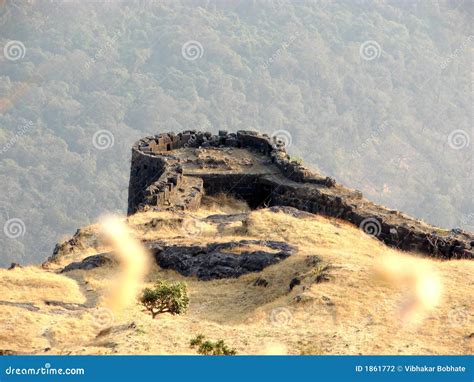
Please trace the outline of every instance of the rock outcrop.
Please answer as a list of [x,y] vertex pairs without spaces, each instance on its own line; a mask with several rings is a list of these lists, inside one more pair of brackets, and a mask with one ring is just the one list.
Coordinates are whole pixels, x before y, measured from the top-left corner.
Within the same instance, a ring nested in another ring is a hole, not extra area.
[[[294,248],[284,242],[252,240],[242,240],[234,242],[209,244],[205,246],[192,245],[192,246],[175,245],[169,246],[152,245],[151,248],[154,256],[158,264],[165,269],[173,269],[185,276],[195,276],[201,280],[207,280],[227,278],[235,278],[248,273],[261,271],[265,268],[289,257],[293,253]],[[245,248],[249,246],[258,246],[264,248],[259,250],[249,250]]]
[[78,262],[74,262],[69,264],[62,269],[60,273],[63,273],[71,271],[80,269],[81,270],[88,270],[107,265],[112,265],[116,263],[115,259],[109,254],[98,254],[96,255],[89,256]]

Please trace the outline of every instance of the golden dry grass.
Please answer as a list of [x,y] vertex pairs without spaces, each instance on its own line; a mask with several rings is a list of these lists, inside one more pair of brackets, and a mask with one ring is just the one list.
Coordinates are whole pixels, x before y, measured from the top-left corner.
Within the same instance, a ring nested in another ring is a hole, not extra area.
[[22,268],[15,268],[11,270],[0,269],[0,299],[4,301],[27,302],[33,301],[56,300],[65,300],[66,296],[68,302],[76,303],[80,303],[84,302],[84,298],[76,282],[65,276],[43,271],[42,269],[32,266]]
[[[248,239],[275,240],[285,241],[297,248],[297,253],[257,274],[247,274],[236,279],[201,281],[153,266],[144,285],[151,286],[155,278],[187,281],[191,301],[188,313],[182,316],[160,315],[154,320],[137,305],[114,315],[113,326],[135,323],[136,328],[120,330],[96,337],[103,327],[97,325],[94,307],[78,312],[65,311],[60,315],[40,304],[44,298],[75,302],[92,301],[101,303],[116,270],[105,267],[87,271],[73,271],[64,276],[32,267],[11,271],[1,271],[0,285],[10,301],[36,302],[42,309],[38,312],[0,305],[0,322],[3,326],[7,320],[18,322],[22,329],[1,329],[0,348],[41,353],[45,347],[51,347],[51,353],[96,354],[195,354],[189,347],[190,339],[201,333],[211,340],[222,338],[241,354],[472,354],[473,328],[472,297],[474,262],[465,260],[444,262],[398,252],[385,246],[347,223],[322,217],[298,218],[265,210],[252,211],[243,224],[236,222],[219,231],[215,224],[198,220],[217,211],[211,205],[185,216],[164,212],[150,212],[129,217],[128,221],[137,236],[185,244]],[[406,289],[375,277],[376,261],[388,253],[403,258],[437,274],[443,285],[440,304],[428,312],[420,323],[403,324],[399,315],[407,298]],[[330,282],[314,283],[314,274],[320,264],[330,264]],[[189,229],[177,221],[183,217],[199,221],[198,234],[189,234]],[[297,275],[303,282],[289,292],[289,283]],[[254,281],[260,277],[269,282],[267,287],[255,286]],[[146,223],[157,218],[162,222],[154,228]]]
[[249,212],[250,209],[245,201],[239,200],[234,198],[228,194],[224,193],[220,193],[212,196],[204,196],[202,202],[202,206],[201,210],[204,212],[205,211],[213,212],[217,214],[237,213],[242,212]]

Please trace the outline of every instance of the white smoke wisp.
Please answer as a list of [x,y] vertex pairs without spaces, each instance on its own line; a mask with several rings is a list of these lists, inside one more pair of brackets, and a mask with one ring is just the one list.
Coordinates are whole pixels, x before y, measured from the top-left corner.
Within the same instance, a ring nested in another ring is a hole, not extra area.
[[433,268],[428,265],[428,263],[420,259],[407,257],[400,254],[396,255],[387,254],[381,257],[377,263],[375,269],[377,276],[404,291],[406,300],[404,304],[400,307],[400,315],[403,325],[409,325],[418,323],[422,320],[434,309],[438,306],[441,300],[442,288],[441,280]]
[[149,269],[150,263],[150,254],[138,240],[134,238],[130,229],[121,218],[114,216],[108,216],[101,219],[100,224],[101,232],[106,242],[112,246],[115,255],[120,265],[120,270],[116,281],[112,286],[110,291],[107,296],[107,304],[113,311],[118,311],[134,303]]

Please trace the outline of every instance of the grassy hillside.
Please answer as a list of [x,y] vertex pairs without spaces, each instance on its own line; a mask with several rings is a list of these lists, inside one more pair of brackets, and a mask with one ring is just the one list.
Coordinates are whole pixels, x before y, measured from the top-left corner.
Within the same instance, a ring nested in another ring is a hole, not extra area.
[[[223,339],[240,354],[473,354],[472,276],[474,265],[471,261],[439,261],[396,252],[344,222],[320,217],[298,217],[266,210],[253,211],[243,220],[227,225],[224,230],[216,224],[203,220],[207,215],[242,211],[242,206],[220,208],[209,205],[183,220],[183,216],[169,213],[140,213],[129,218],[129,222],[138,238],[177,244],[201,244],[218,241],[235,241],[241,239],[281,240],[297,247],[297,252],[285,260],[258,273],[247,274],[236,279],[201,281],[153,266],[143,286],[150,286],[155,279],[181,280],[187,283],[190,297],[189,311],[183,315],[160,314],[155,320],[136,303],[124,311],[113,312],[106,307],[104,297],[113,285],[117,268],[113,266],[56,274],[57,269],[86,256],[108,250],[104,247],[83,248],[64,255],[42,268],[33,266],[0,271],[0,324],[4,329],[0,335],[0,349],[27,353],[68,354],[196,354],[189,346],[189,341],[200,333],[212,340]],[[395,254],[405,267],[422,269],[439,278],[441,285],[441,303],[415,322],[404,324],[401,314],[410,298],[405,280],[397,285],[380,280],[374,274],[379,258]],[[97,225],[83,229],[79,242],[84,244],[96,235]],[[302,282],[290,291],[289,284],[297,276]],[[257,279],[266,279],[268,286],[254,285]],[[192,234],[185,222],[195,218]],[[5,305],[5,301],[30,304],[21,306]],[[45,300],[56,300],[55,305],[46,305]],[[324,275],[317,283],[316,275]]]

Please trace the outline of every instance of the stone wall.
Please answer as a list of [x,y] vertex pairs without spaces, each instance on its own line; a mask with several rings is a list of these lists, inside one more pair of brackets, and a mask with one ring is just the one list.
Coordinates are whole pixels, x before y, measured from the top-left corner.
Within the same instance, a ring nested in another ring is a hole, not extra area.
[[364,199],[355,200],[327,194],[317,190],[311,192],[284,185],[274,192],[271,205],[291,206],[307,212],[343,219],[359,227],[368,234],[375,237],[390,246],[407,251],[421,252],[440,259],[456,259],[467,258],[474,259],[474,235],[459,230],[443,231],[407,216],[397,211],[388,209],[370,202]]
[[132,150],[131,169],[130,175],[128,199],[128,214],[136,212],[140,203],[144,202],[146,190],[154,182],[158,181],[160,177],[168,166],[167,158],[159,157],[140,151],[135,146]]
[[[178,207],[173,202],[179,192],[187,192],[177,209],[198,208],[204,187],[209,194],[221,192],[231,193],[247,201],[252,208],[264,206],[292,206],[304,211],[343,219],[350,222],[389,245],[404,250],[425,252],[431,256],[445,259],[460,258],[474,258],[474,235],[459,230],[445,231],[429,225],[400,213],[375,204],[364,199],[360,191],[348,189],[337,183],[332,178],[326,177],[290,160],[289,156],[277,141],[273,141],[269,136],[251,131],[239,131],[235,134],[221,131],[216,135],[206,132],[186,131],[178,134],[166,133],[141,139],[133,146],[129,192],[128,214],[148,208],[171,209]],[[230,172],[218,172],[200,175],[201,183],[197,185],[187,179],[191,176],[184,176],[179,157],[173,154],[173,150],[187,147],[191,148],[228,147],[243,148],[266,155],[281,176],[247,174],[243,180],[242,174],[234,174]],[[193,185],[191,190],[185,191],[186,186]]]
[[[220,131],[218,135],[214,135],[208,132],[186,131],[178,134],[170,133],[165,133],[140,139],[133,147],[128,200],[128,214],[134,213],[145,205],[154,206],[162,206],[168,204],[175,188],[180,186],[182,182],[182,169],[179,165],[179,159],[172,154],[172,150],[188,147],[192,148],[203,147],[235,147],[255,150],[270,157],[272,162],[288,179],[298,182],[305,182],[330,186],[335,185],[335,181],[330,178],[321,176],[292,161],[283,148],[279,147],[277,142],[273,142],[269,136],[250,131],[239,131],[235,134]],[[246,183],[228,187],[236,182],[231,179],[226,180],[215,175],[214,180],[208,179],[206,183],[213,193],[225,192],[230,188],[234,188],[234,193],[249,200],[245,195],[252,195],[256,190],[255,179],[246,179]],[[250,200],[250,204],[257,205],[257,200]],[[254,185],[249,187],[249,182]]]

